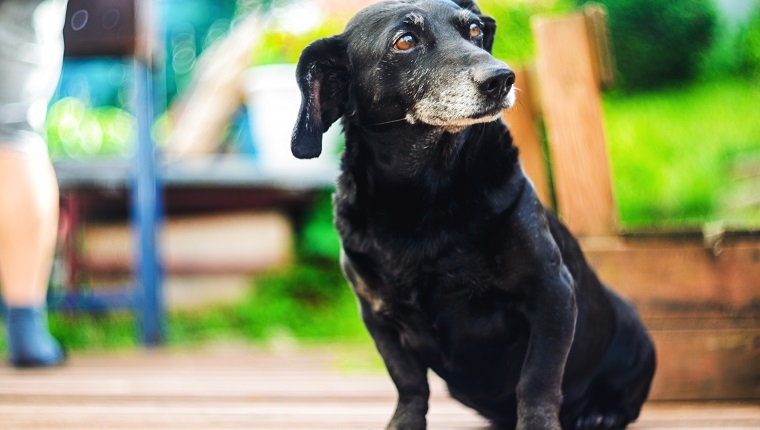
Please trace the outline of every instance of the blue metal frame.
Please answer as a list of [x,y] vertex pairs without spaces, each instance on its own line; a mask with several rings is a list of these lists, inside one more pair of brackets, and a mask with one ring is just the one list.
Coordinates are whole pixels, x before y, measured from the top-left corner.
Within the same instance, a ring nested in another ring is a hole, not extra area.
[[59,294],[54,294],[49,291],[47,300],[48,308],[73,311],[98,312],[124,308],[136,309],[136,304],[135,297],[135,289],[134,285],[128,285],[115,288],[110,285],[107,291],[91,292],[78,292]]
[[148,346],[161,344],[164,339],[164,307],[162,289],[162,273],[158,248],[158,229],[162,208],[160,196],[161,185],[157,167],[157,152],[151,137],[151,126],[153,122],[153,105],[152,74],[150,66],[137,59],[135,59],[135,77],[136,113],[138,133],[138,142],[133,171],[132,202],[136,249],[135,262],[137,289],[136,305],[140,312],[141,335],[143,343]]

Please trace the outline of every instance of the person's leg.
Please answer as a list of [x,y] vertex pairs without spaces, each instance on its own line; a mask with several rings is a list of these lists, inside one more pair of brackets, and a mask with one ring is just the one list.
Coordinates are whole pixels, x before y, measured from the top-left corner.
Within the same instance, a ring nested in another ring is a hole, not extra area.
[[58,210],[58,189],[52,166],[46,155],[32,154],[5,147],[0,142],[0,282],[3,298],[8,308],[7,324],[10,359],[15,366],[45,366],[59,364],[63,359],[61,347],[48,332],[45,305],[46,290],[57,236]]
[[0,282],[2,297],[8,308],[7,317],[8,344],[11,362],[17,366],[47,366],[59,364],[64,360],[59,343],[48,333],[45,303],[46,290],[56,240],[58,213],[58,189],[53,169],[47,154],[45,143],[39,132],[45,118],[46,108],[56,86],[61,68],[63,47],[61,31],[65,15],[66,0],[0,0]]
[[48,279],[56,240],[58,217],[58,189],[53,168],[48,158],[29,154],[10,148],[4,148],[0,143],[0,281],[5,302],[10,306],[39,306],[44,304]]

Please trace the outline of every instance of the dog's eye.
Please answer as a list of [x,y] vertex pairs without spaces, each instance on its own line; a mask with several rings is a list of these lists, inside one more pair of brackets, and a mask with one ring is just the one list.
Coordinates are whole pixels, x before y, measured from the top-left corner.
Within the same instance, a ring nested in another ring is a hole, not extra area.
[[409,34],[405,34],[397,39],[394,45],[394,48],[401,51],[406,51],[412,48],[416,45],[417,41],[414,36]]
[[475,38],[481,35],[482,31],[480,27],[477,23],[471,23],[469,29],[469,33],[471,38]]

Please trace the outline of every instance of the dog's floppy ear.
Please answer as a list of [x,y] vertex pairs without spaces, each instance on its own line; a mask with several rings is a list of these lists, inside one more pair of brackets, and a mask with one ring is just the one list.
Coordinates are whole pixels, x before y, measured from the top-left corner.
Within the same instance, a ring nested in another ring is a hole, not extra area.
[[491,54],[496,30],[496,21],[491,17],[483,14],[477,4],[472,0],[452,0],[462,8],[472,11],[479,16],[485,25],[483,29],[483,48]]
[[344,113],[348,98],[348,81],[349,77],[346,44],[339,35],[317,40],[306,47],[301,54],[296,71],[296,76],[302,97],[300,109],[291,139],[291,149],[294,156],[302,159],[317,158],[322,150],[322,134]]

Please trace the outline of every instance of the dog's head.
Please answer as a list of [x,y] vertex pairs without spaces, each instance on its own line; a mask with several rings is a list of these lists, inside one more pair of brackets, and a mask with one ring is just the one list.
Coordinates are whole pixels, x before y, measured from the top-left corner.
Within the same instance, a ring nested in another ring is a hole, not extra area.
[[475,123],[491,121],[499,117],[502,109],[510,107],[514,101],[514,74],[506,64],[493,58],[490,54],[496,27],[495,21],[482,13],[472,0],[401,0],[375,4],[361,11],[350,21],[342,34],[315,41],[303,51],[297,69],[297,79],[302,95],[302,103],[291,142],[293,154],[300,158],[313,158],[321,153],[322,133],[344,114],[359,125],[374,126],[403,121],[413,124],[421,123],[451,131],[461,129]]

